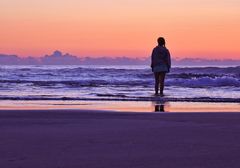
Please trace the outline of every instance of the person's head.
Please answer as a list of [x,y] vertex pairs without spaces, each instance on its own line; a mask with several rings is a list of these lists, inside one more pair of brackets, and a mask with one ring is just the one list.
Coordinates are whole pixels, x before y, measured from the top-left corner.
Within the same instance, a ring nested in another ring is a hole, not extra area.
[[159,46],[165,46],[165,39],[163,37],[159,37],[157,40]]

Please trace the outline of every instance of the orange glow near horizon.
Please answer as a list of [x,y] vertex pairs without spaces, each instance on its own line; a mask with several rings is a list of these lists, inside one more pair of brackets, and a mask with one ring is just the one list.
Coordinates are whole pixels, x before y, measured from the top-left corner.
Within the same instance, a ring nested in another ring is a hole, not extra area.
[[156,40],[158,36],[164,36],[167,42],[167,46],[170,50],[173,57],[178,58],[182,58],[189,57],[194,58],[229,59],[240,59],[240,1],[234,0],[222,0],[224,1],[208,0],[195,1],[189,0],[168,0],[170,1],[156,0],[145,1],[143,0],[132,0],[130,3],[128,0],[116,1],[104,0],[100,1],[96,0],[83,1],[73,0],[54,0],[50,1],[44,0],[40,1],[24,0],[20,1],[16,0],[2,0],[0,3],[0,21],[1,25],[0,30],[0,53],[11,54],[17,54],[21,56],[42,56],[46,54],[51,54],[55,49],[78,56],[113,56],[148,57],[151,53],[152,48],[156,45]]

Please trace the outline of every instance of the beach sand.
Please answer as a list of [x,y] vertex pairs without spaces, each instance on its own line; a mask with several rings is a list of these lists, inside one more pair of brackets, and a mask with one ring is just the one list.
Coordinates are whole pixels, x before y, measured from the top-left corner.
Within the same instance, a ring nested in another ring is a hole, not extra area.
[[96,111],[64,110],[10,110],[12,111],[0,110],[0,168],[161,168],[240,168],[240,113],[147,113]]

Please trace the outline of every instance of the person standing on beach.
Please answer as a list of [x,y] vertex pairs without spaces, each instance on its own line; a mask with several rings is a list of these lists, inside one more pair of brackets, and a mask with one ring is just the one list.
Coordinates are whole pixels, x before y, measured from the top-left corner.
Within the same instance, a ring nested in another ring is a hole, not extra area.
[[158,46],[155,47],[152,52],[151,59],[151,67],[155,77],[155,95],[158,95],[159,89],[159,83],[160,85],[160,96],[163,96],[164,84],[165,77],[166,73],[169,73],[171,66],[171,59],[169,50],[166,48],[165,43],[165,39],[162,37],[157,38]]

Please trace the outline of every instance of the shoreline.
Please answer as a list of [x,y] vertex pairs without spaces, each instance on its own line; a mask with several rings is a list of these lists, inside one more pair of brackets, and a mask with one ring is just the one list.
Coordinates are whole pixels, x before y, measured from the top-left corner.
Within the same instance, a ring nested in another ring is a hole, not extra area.
[[135,111],[124,111],[106,110],[102,110],[94,109],[96,110],[90,109],[64,109],[58,108],[60,109],[0,109],[0,114],[3,113],[22,113],[35,113],[33,114],[40,113],[61,113],[80,114],[85,114],[83,113],[90,114],[118,114],[139,115],[144,114],[142,115],[146,115],[165,114],[187,114],[227,114],[240,114],[240,110],[239,112],[227,111],[229,112],[210,112],[212,111],[206,112],[201,111],[189,112],[153,112]]
[[75,110],[93,110],[91,111],[97,110],[104,111],[127,112],[145,112],[149,113],[156,112],[197,112],[240,112],[240,103],[236,103],[202,102],[173,102],[151,101],[19,101],[21,100],[15,101],[11,101],[5,100],[0,102],[0,110],[62,110],[62,109],[66,110],[70,109]]
[[109,97],[95,98],[91,98],[63,97],[56,98],[46,97],[34,97],[36,98],[30,97],[0,97],[0,101],[107,101],[111,102],[113,101],[117,101],[122,102],[120,101],[141,102],[150,102],[154,101],[165,102],[186,102],[193,103],[191,102],[208,103],[240,103],[240,99],[234,98],[216,98],[206,97],[186,98],[164,97],[159,96],[145,97],[124,97],[119,96],[121,97]]

